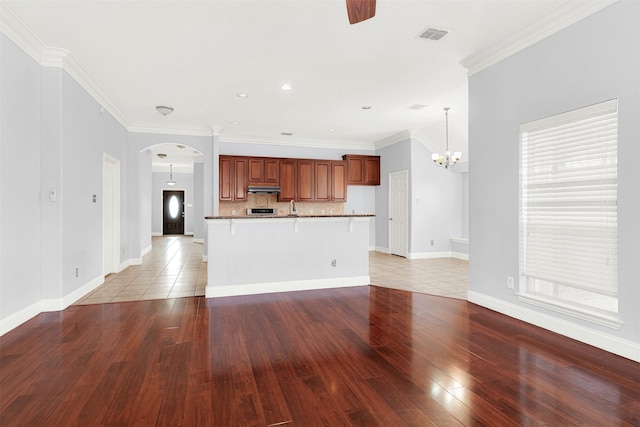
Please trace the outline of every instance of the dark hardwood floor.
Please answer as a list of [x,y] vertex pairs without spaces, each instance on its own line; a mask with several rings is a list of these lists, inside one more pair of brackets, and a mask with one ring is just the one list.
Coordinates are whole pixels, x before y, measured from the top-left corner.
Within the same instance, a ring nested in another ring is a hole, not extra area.
[[365,287],[213,299],[197,297],[77,306],[59,312],[43,313],[0,338],[0,426],[153,426],[476,426],[640,426],[640,364],[557,335],[460,300],[371,286]]

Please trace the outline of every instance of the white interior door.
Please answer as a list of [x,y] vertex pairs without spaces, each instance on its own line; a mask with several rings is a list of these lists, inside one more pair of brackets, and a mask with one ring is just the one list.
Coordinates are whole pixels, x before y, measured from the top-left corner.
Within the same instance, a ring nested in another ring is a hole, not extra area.
[[389,174],[390,191],[389,192],[389,225],[388,229],[389,233],[389,253],[406,257],[408,253],[408,172],[407,170]]
[[103,164],[103,274],[105,275],[119,271],[120,261],[120,164],[119,160],[104,153]]

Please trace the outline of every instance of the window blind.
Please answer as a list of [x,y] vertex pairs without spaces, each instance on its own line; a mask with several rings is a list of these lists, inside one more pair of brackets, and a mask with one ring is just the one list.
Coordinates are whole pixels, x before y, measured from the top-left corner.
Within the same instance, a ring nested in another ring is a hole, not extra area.
[[522,275],[531,280],[539,280],[617,298],[617,99],[521,125],[521,261]]

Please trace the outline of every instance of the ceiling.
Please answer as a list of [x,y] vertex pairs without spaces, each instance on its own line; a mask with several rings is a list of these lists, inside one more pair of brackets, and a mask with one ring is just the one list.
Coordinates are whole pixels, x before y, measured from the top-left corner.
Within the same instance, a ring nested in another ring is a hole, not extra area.
[[[224,140],[357,148],[366,148],[402,132],[417,132],[433,149],[445,150],[444,106],[449,106],[450,142],[452,150],[461,150],[467,158],[467,71],[460,62],[504,41],[561,9],[569,10],[580,1],[546,0],[446,0],[378,0],[375,18],[350,26],[344,0],[103,1],[2,1],[1,5],[47,47],[66,49],[101,96],[106,108],[132,132],[140,131],[211,135],[212,129]],[[417,36],[429,27],[449,31],[440,41],[422,39]],[[164,117],[154,109],[158,104],[175,108],[172,114]],[[293,89],[284,92],[280,85],[289,83]]]

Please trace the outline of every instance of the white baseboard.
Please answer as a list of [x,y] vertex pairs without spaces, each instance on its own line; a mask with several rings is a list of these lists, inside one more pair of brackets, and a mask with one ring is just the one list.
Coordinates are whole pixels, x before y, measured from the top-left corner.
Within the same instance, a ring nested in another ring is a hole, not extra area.
[[216,286],[207,286],[205,292],[206,298],[247,295],[262,294],[280,292],[300,291],[359,286],[366,286],[370,284],[370,276],[358,276],[356,277],[349,277],[291,281],[263,283],[240,285]]
[[196,243],[204,244],[204,239],[202,238],[195,238],[194,237],[193,242]]
[[550,315],[532,310],[522,306],[476,292],[470,290],[467,295],[468,301],[520,320],[560,334],[579,341],[640,363],[640,343],[631,341],[617,337]]
[[456,252],[452,251],[451,253],[451,257],[458,259],[465,260],[469,261],[469,254],[467,253]]
[[161,232],[153,232],[152,231],[151,236],[163,236],[163,233]]
[[[128,259],[124,261],[118,266],[117,272],[116,270],[114,273],[120,273],[130,265],[135,265],[135,260],[137,259]],[[140,257],[140,262],[137,264],[141,264],[142,260]]]
[[407,256],[408,259],[420,259],[443,258],[448,258],[452,257],[452,255],[451,251],[443,251],[439,252],[431,252],[413,253],[409,253]]
[[390,252],[389,248],[377,246],[375,247],[375,251],[387,254],[391,253]]
[[151,251],[152,247],[151,243],[150,245],[146,247],[146,248],[142,250],[141,255],[141,257],[145,257],[143,256],[145,255]]
[[6,333],[32,318],[43,312],[56,311],[63,310],[105,282],[103,276],[98,276],[81,287],[61,298],[45,299],[40,300],[5,318],[0,320],[0,336]]
[[187,236],[192,236],[195,234],[192,232],[185,232],[184,235]]

